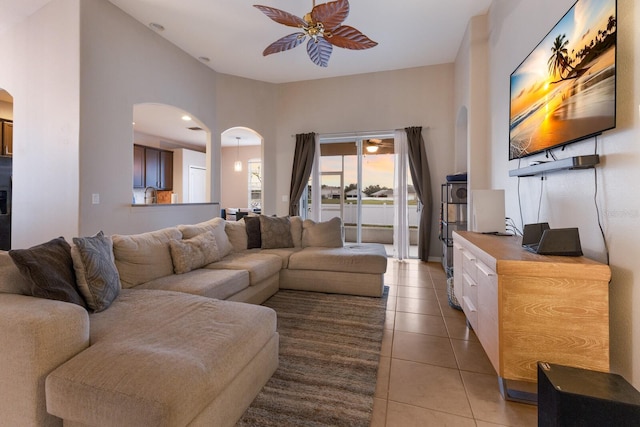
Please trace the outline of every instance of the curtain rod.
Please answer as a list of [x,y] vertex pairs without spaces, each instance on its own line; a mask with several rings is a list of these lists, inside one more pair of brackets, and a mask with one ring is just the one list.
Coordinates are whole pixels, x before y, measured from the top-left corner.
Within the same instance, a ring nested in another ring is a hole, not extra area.
[[[404,129],[404,127],[401,128],[369,131],[349,132],[327,133],[322,133],[316,132],[320,137],[329,139],[334,138],[361,137],[374,136],[389,135],[393,135],[396,130]],[[290,136],[295,138],[296,134],[293,134]],[[428,127],[423,127],[424,130]]]

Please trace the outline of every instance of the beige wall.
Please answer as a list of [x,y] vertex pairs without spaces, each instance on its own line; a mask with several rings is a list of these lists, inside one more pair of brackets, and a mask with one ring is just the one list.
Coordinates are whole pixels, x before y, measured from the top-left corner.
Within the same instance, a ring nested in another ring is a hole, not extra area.
[[[248,146],[242,147],[238,150],[234,147],[223,147],[221,154],[221,162],[220,171],[224,184],[221,190],[221,208],[248,208],[248,182],[249,178],[247,164],[248,161],[254,159],[261,159],[262,153],[262,146]],[[237,157],[243,164],[243,170],[239,172],[234,171],[234,163]]]
[[[595,189],[594,170],[549,173],[542,185],[539,178],[521,178],[518,195],[518,179],[509,177],[509,170],[518,168],[518,161],[508,161],[508,129],[509,75],[571,6],[574,0],[541,0],[536,2],[518,2],[494,1],[488,16],[488,101],[489,105],[488,138],[484,147],[491,156],[490,187],[506,189],[506,215],[515,219],[517,224],[548,221],[553,228],[578,226],[585,255],[606,262],[605,249],[599,228],[594,200]],[[637,143],[640,138],[640,60],[637,54],[640,50],[640,34],[637,30],[637,24],[640,20],[640,6],[633,0],[618,0],[618,39],[617,128],[598,137],[598,150],[603,162],[597,169],[598,202],[605,237],[609,246],[611,267],[613,275],[610,288],[611,369],[640,388],[640,277],[640,265],[637,261],[638,245],[640,238],[640,208],[636,188],[640,178],[640,148]],[[593,153],[595,149],[594,138],[570,146],[563,152],[557,152],[560,158]],[[465,69],[473,50],[463,44],[457,65]],[[545,159],[542,155],[525,160]],[[522,222],[520,218],[519,199],[522,206]],[[541,204],[538,218],[539,199]]]

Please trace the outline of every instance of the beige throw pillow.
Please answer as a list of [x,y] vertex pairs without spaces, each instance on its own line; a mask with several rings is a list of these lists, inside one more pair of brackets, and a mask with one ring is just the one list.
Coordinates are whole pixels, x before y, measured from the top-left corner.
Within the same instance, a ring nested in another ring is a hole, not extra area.
[[213,230],[208,232],[198,235],[190,239],[182,240],[174,240],[170,241],[170,248],[175,274],[182,274],[220,260],[218,248]]
[[237,221],[226,221],[225,227],[225,231],[228,237],[229,241],[233,248],[233,252],[239,252],[243,251],[247,249],[247,236],[245,224],[244,219]]
[[222,258],[232,252],[233,248],[225,231],[225,220],[219,217],[217,217],[210,220],[193,225],[179,225],[178,228],[182,233],[183,239],[189,239],[197,235],[202,234],[208,231],[213,231],[220,256]]
[[339,217],[335,217],[328,221],[317,223],[308,219],[303,221],[302,242],[302,247],[343,247],[343,237],[342,222]]

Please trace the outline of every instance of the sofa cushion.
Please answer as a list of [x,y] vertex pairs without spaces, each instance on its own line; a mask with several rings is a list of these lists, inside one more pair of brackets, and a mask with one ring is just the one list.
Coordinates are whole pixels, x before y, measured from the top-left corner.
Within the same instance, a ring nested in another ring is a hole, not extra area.
[[385,249],[382,244],[373,243],[361,244],[348,245],[338,248],[309,247],[290,255],[288,269],[291,270],[308,270],[359,273],[381,274],[386,272],[387,264],[387,257]]
[[343,232],[342,221],[339,217],[335,217],[327,221],[315,223],[313,220],[307,219],[303,221],[302,242],[302,247],[343,247]]
[[27,249],[18,249],[10,250],[9,254],[20,272],[29,282],[31,296],[73,303],[86,308],[86,304],[77,287],[70,250],[70,246],[62,236]]
[[203,296],[211,298],[226,299],[249,286],[250,280],[248,271],[242,270],[219,270],[205,269],[201,268],[182,274],[162,277],[140,285],[134,289],[150,289],[174,291]]
[[247,249],[261,248],[262,244],[261,238],[260,221],[259,216],[247,216],[242,219],[245,223],[245,227],[247,236]]
[[111,426],[154,426],[158,427],[186,425],[223,391],[276,333],[276,314],[272,309],[262,306],[224,301],[176,292],[124,289],[108,310],[91,315],[91,346],[54,370],[46,379],[47,410],[52,414],[80,425]]
[[282,261],[282,268],[284,269],[288,268],[289,258],[292,253],[302,250],[302,247],[293,247],[291,248],[287,248],[265,249],[261,249],[260,252],[266,254],[270,254],[275,255],[280,257]]
[[170,240],[170,248],[175,274],[182,274],[219,260],[220,256],[213,231],[209,231],[202,234],[197,235],[189,239],[175,240]]
[[288,248],[294,247],[293,241],[291,235],[291,225],[289,217],[273,217],[261,215],[259,217],[260,224],[261,244],[261,248],[265,249]]
[[302,220],[300,216],[290,216],[290,223],[291,227],[290,231],[294,247],[298,248],[302,246]]
[[208,269],[220,269],[245,270],[249,272],[251,286],[255,285],[279,272],[282,267],[282,260],[279,256],[261,252],[246,251],[241,253],[232,253],[219,261],[205,266]]
[[101,231],[94,236],[88,237],[74,237],[71,252],[77,285],[89,308],[97,312],[107,309],[119,293],[121,288],[119,274],[115,264],[112,239]]
[[193,225],[179,225],[178,228],[181,232],[184,239],[189,239],[197,235],[202,234],[208,231],[213,231],[220,256],[223,257],[230,253],[233,249],[225,231],[225,220],[219,217],[217,217],[210,220]]
[[157,278],[173,274],[173,263],[170,250],[170,241],[182,239],[182,234],[176,226],[136,235],[113,235],[113,248],[116,266],[119,272],[122,288],[130,288]]
[[239,221],[225,221],[225,231],[228,237],[229,241],[232,246],[234,252],[239,252],[243,251],[247,249],[247,235],[245,223],[244,218]]
[[14,262],[10,256],[8,251],[0,251],[0,293],[7,293],[25,295],[31,296],[30,281],[22,275]]

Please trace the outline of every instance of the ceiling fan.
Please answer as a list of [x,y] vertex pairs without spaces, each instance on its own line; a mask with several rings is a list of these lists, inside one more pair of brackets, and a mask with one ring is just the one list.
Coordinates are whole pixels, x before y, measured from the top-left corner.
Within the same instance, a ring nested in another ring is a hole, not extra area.
[[267,16],[276,22],[291,27],[299,28],[301,31],[283,37],[268,46],[263,52],[263,56],[288,50],[298,46],[308,37],[307,52],[311,60],[318,66],[327,67],[334,46],[348,49],[357,50],[369,49],[379,44],[372,40],[355,28],[342,24],[349,14],[349,0],[339,0],[321,4],[316,6],[313,0],[313,9],[302,18],[272,7],[257,5],[253,5]]

